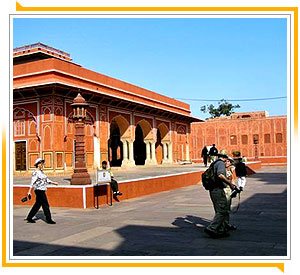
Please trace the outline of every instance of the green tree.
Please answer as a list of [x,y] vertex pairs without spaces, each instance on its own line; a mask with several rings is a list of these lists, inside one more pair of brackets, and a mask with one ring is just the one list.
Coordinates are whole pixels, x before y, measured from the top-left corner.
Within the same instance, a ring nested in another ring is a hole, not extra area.
[[208,113],[211,115],[212,118],[223,116],[230,116],[233,112],[234,114],[234,109],[239,108],[241,107],[237,104],[238,105],[234,105],[228,102],[224,99],[222,99],[219,103],[218,101],[218,105],[216,108],[213,104],[201,106],[200,110],[205,113],[209,112]]

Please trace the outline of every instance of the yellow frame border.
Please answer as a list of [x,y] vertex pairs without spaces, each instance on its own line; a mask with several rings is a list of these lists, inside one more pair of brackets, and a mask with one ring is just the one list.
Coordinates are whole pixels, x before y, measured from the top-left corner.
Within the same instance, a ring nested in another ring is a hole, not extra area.
[[[2,134],[2,266],[5,267],[275,267],[284,272],[284,263],[7,263],[6,260],[6,135],[5,128],[3,125]],[[16,3],[16,11],[97,11],[290,11],[294,12],[294,129],[296,138],[298,134],[298,7],[24,7],[17,2]]]

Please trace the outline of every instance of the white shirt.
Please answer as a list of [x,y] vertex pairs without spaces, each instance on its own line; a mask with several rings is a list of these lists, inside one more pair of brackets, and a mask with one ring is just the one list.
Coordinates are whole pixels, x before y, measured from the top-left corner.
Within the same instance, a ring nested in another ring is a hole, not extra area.
[[32,173],[31,186],[35,190],[41,190],[46,191],[47,189],[47,184],[52,182],[52,181],[48,179],[48,178],[44,173],[42,170],[37,170]]

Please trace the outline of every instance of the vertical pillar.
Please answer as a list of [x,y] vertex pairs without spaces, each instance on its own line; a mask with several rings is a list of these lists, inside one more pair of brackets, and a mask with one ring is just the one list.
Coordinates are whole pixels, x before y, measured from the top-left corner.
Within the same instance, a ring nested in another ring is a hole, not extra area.
[[123,154],[122,167],[127,166],[128,164],[128,151],[127,140],[123,139],[121,139],[123,148]]
[[186,145],[186,160],[189,161],[190,161],[189,147],[189,146],[188,142]]
[[129,141],[129,161],[133,161],[134,163],[133,150],[133,142],[131,141]]
[[124,140],[122,141],[123,145],[123,161],[126,160],[124,161],[128,161],[128,151],[127,140]]
[[91,184],[91,181],[90,176],[87,171],[85,159],[85,142],[84,123],[81,121],[76,121],[75,124],[75,135],[76,139],[75,152],[75,163],[74,172],[71,179],[71,185],[84,185]]
[[151,164],[151,160],[150,151],[151,150],[150,147],[150,143],[147,139],[145,142],[146,144],[146,156],[145,165],[149,165]]
[[100,139],[98,137],[94,136],[94,141],[93,139],[94,143],[94,165],[95,169],[96,167],[100,168],[101,167],[100,154]]
[[169,163],[168,160],[168,154],[167,149],[168,151],[168,147],[166,143],[167,142],[162,142],[163,150],[163,157],[162,164],[166,164]]
[[161,144],[162,144],[163,150],[163,156],[162,163],[165,163],[166,161],[166,145],[163,141]]
[[169,155],[169,162],[172,163],[173,163],[173,145],[170,141],[168,145],[170,146],[168,146],[169,150],[168,157]]
[[158,164],[157,163],[155,149],[155,141],[152,141],[150,144],[151,148],[151,152],[152,156],[151,158],[153,166],[154,165]]
[[84,185],[91,184],[90,176],[87,171],[85,157],[85,126],[84,122],[86,118],[86,110],[89,105],[82,96],[78,93],[77,97],[73,101],[71,105],[73,109],[73,118],[75,121],[75,137],[76,141],[75,146],[75,165],[71,180],[71,185]]
[[165,164],[169,164],[173,163],[173,158],[172,154],[173,154],[172,146],[171,142],[167,141],[169,142],[164,142],[162,143],[163,147],[163,159],[162,163]]
[[135,166],[135,164],[133,154],[133,141],[129,140],[123,140],[123,156],[122,167],[130,167]]

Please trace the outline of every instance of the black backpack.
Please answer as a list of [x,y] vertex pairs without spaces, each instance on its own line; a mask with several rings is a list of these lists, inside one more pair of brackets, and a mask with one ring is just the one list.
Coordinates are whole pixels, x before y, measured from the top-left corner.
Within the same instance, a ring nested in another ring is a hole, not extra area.
[[211,163],[209,167],[202,175],[202,183],[203,187],[207,190],[212,190],[216,185],[216,180],[214,172],[214,165],[218,160],[214,161],[216,162]]

